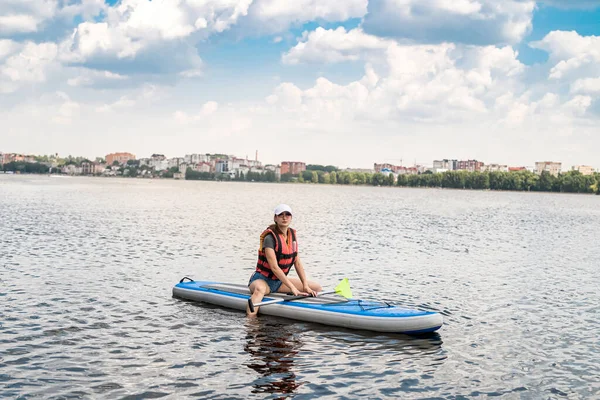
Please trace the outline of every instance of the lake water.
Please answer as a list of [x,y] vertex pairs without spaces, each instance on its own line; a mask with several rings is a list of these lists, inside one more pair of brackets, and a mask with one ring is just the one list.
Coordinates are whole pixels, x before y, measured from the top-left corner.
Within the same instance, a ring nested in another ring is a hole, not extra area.
[[[0,175],[0,398],[100,398],[104,399],[181,398],[430,398],[584,399],[600,397],[600,273],[600,196],[337,186]],[[245,284],[255,266],[259,234],[272,220],[272,208],[281,201],[292,205],[302,255],[308,274],[330,290],[344,277],[349,278],[355,297],[439,310],[445,316],[444,326],[435,334],[418,337],[360,332],[263,316],[251,321],[241,312],[172,299],[172,287],[183,277]]]

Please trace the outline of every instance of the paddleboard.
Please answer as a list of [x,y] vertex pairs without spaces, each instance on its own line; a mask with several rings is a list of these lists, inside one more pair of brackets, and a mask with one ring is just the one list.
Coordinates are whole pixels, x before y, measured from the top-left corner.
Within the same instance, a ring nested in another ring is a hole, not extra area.
[[[408,334],[416,334],[436,331],[441,328],[443,321],[442,315],[433,311],[407,308],[376,301],[366,301],[355,299],[347,299],[341,296],[333,294],[287,301],[261,306],[259,310],[259,314],[269,315],[346,328],[383,332],[390,332]],[[207,303],[238,310],[246,310],[250,293],[246,285],[203,281],[184,281],[190,278],[185,278],[173,287],[173,297]],[[294,296],[278,293],[265,296],[263,301],[292,298]]]

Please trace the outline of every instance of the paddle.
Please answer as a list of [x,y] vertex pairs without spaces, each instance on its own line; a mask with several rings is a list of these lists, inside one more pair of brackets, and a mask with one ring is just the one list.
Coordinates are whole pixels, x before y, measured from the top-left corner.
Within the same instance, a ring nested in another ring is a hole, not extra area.
[[[348,279],[344,278],[335,288],[333,291],[320,292],[317,296],[320,296],[330,294],[338,294],[348,299],[352,298],[352,295]],[[255,307],[268,305],[283,302],[291,301],[308,298],[313,296],[306,296],[294,296],[290,297],[271,300],[264,301],[256,304],[253,304],[250,298],[248,300],[248,304],[250,312],[254,313]]]

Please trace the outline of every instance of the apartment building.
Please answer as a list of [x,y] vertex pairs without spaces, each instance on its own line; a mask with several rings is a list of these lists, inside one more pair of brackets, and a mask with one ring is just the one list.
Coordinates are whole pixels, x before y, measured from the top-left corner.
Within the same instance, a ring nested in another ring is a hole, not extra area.
[[297,175],[306,170],[306,165],[304,162],[288,161],[285,161],[281,162],[281,174],[291,173],[293,175]]
[[114,161],[116,161],[121,165],[123,165],[127,163],[127,161],[136,159],[135,155],[130,153],[124,152],[117,152],[119,153],[115,153],[107,154],[105,158],[106,160],[107,165],[113,165]]
[[507,165],[493,164],[482,165],[480,172],[507,172],[509,171],[509,167]]
[[595,171],[593,167],[589,166],[581,165],[576,165],[578,166],[573,166],[572,169],[573,171],[577,171],[581,173],[583,175],[592,175]]
[[456,160],[444,159],[442,160],[434,160],[432,169],[434,173],[439,172],[443,172],[450,171],[458,169],[457,168],[458,161]]
[[471,172],[477,172],[481,171],[481,170],[484,165],[484,163],[480,161],[474,160],[461,160],[463,161],[458,161],[456,165],[456,170],[465,170]]
[[545,171],[549,173],[554,176],[558,176],[559,173],[561,173],[561,169],[562,163],[560,162],[547,161],[544,161],[540,162],[536,162],[535,165],[535,173],[541,175],[541,173]]

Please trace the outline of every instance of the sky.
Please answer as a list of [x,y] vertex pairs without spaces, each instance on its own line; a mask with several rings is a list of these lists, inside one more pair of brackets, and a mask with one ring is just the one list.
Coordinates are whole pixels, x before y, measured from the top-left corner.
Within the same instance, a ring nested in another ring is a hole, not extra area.
[[434,159],[471,159],[514,166],[533,166],[536,161],[561,161],[564,169],[574,165],[590,165],[600,170],[600,0],[257,0],[1,0],[0,5],[0,152],[71,155],[92,158],[124,150],[142,158],[158,152],[172,158],[194,153],[225,153],[276,164],[286,160],[354,168],[370,168],[376,163],[431,165]]

